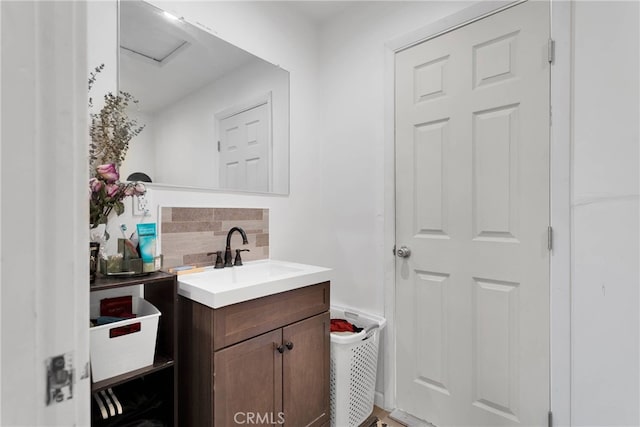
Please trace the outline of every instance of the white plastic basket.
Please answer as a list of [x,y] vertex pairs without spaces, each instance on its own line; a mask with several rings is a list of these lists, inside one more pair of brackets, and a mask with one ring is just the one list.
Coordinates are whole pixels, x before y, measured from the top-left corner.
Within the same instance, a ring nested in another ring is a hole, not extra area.
[[366,420],[372,412],[374,403],[380,333],[386,324],[386,320],[380,317],[337,306],[331,306],[331,319],[345,319],[356,326],[366,328],[361,332],[347,335],[336,333],[331,333],[330,401],[331,410],[331,425],[335,427],[358,426]]
[[[91,364],[93,383],[153,364],[159,318],[161,314],[157,308],[143,298],[132,297],[132,309],[137,317],[94,327],[90,328],[90,350]],[[110,331],[114,329],[140,322],[140,330],[129,334],[110,337]],[[90,309],[91,318],[99,317],[100,304],[91,304]]]

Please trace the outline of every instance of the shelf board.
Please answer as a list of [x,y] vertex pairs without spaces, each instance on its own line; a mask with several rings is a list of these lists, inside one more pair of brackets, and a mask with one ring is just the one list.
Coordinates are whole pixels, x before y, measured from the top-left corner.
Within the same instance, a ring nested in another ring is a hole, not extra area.
[[92,383],[92,393],[94,393],[126,382],[135,378],[141,377],[173,366],[175,362],[172,358],[160,355],[156,355],[153,365],[148,366],[132,371],[110,378],[98,382]]
[[156,282],[161,282],[173,277],[173,275],[165,272],[153,272],[148,275],[131,277],[115,276],[110,277],[101,275],[99,274],[94,283],[90,284],[90,291],[95,291],[142,284],[148,284]]

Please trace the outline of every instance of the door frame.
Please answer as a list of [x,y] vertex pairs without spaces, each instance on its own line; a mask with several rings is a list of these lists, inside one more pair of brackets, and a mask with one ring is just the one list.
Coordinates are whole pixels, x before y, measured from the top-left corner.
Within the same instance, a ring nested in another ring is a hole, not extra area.
[[[85,2],[5,2],[0,5],[0,36],[6,44],[10,35],[17,43],[7,43],[0,56],[2,80],[1,143],[2,192],[0,199],[1,235],[0,285],[2,289],[1,318],[3,322],[1,346],[0,425],[90,425],[91,385],[89,363],[89,330],[87,323],[89,312],[89,268],[87,246],[89,241],[87,185],[89,179],[88,146],[87,74],[89,70],[87,32],[91,18],[91,5]],[[65,356],[65,369],[73,380],[73,393],[66,393],[63,401],[47,400],[52,361],[55,356]],[[9,184],[16,177],[20,177],[20,185]],[[56,55],[44,55],[54,47]],[[25,131],[26,119],[32,124]]]
[[[550,90],[550,102],[553,113],[550,132],[550,223],[553,228],[553,248],[550,258],[550,406],[555,424],[571,426],[571,276],[570,272],[571,250],[571,178],[572,174],[571,153],[571,63],[572,1],[550,0],[550,34],[555,43],[555,57],[551,67]],[[388,41],[385,45],[385,77],[384,194],[384,247],[388,254],[384,261],[384,281],[385,315],[388,323],[383,350],[384,378],[384,394],[376,396],[376,404],[388,409],[396,408],[396,385],[395,258],[391,254],[395,243],[395,53],[516,5],[525,0],[512,1],[480,1],[467,8],[413,31]]]

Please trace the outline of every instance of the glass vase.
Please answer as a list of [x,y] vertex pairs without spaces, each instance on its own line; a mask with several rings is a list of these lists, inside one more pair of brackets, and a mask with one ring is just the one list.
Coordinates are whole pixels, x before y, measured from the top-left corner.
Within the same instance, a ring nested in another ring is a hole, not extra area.
[[91,241],[93,242],[89,242],[90,253],[89,264],[90,279],[90,283],[94,283],[97,275],[98,262],[99,256],[100,243]]

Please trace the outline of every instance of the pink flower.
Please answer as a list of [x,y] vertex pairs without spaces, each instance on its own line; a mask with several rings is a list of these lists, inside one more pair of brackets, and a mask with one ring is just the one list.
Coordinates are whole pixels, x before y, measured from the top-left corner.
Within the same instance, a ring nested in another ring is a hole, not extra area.
[[103,179],[108,183],[113,183],[119,179],[119,175],[116,168],[115,164],[111,163],[97,166],[96,170],[99,177]]
[[89,186],[92,192],[96,193],[100,191],[101,190],[103,186],[103,182],[94,177],[92,177],[89,182]]
[[144,195],[146,193],[146,189],[145,185],[141,182],[136,182],[134,188],[134,194],[140,196],[140,195]]
[[128,184],[125,188],[124,195],[127,196],[132,196],[135,194],[135,190],[133,184]]
[[106,185],[106,192],[107,196],[112,198],[117,194],[120,189],[120,187],[119,185],[114,183],[111,183]]

